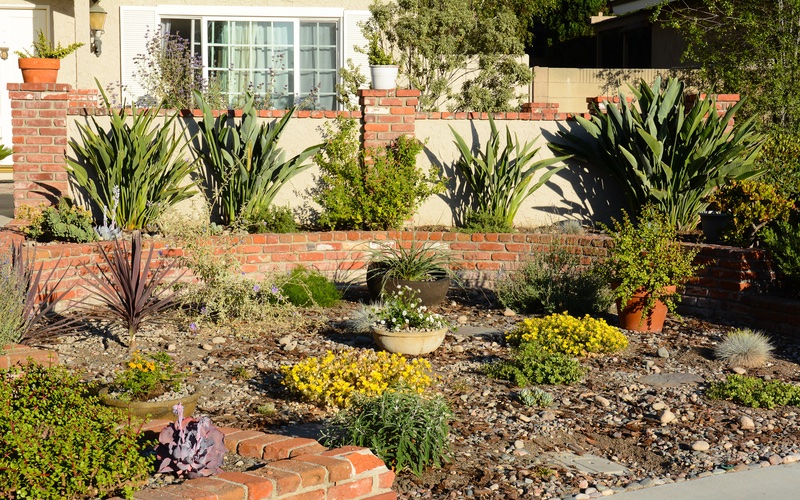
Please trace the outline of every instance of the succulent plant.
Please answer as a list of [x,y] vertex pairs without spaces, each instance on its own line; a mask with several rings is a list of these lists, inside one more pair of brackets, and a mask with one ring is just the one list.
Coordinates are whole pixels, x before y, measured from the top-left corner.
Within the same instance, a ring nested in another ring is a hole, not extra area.
[[526,388],[521,389],[518,393],[518,398],[526,407],[538,407],[545,408],[551,406],[553,403],[554,399],[553,395],[539,388]]
[[183,405],[179,403],[172,408],[177,417],[176,422],[170,424],[162,430],[159,436],[159,443],[156,447],[157,469],[158,473],[171,472],[180,477],[194,478],[209,476],[219,472],[226,450],[224,443],[224,434],[212,424],[210,418],[204,416],[198,419],[183,416]]

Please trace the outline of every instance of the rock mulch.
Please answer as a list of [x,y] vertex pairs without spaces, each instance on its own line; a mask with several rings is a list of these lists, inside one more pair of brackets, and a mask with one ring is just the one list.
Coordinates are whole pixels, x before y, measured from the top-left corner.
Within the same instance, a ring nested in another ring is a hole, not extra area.
[[[510,354],[502,334],[522,318],[495,305],[489,296],[471,290],[453,293],[439,311],[460,328],[429,358],[440,380],[434,388],[449,400],[456,415],[451,434],[453,461],[418,478],[403,471],[394,484],[402,498],[596,498],[628,490],[800,460],[800,421],[797,408],[751,409],[705,397],[708,383],[723,379],[732,370],[713,359],[712,348],[730,328],[695,319],[669,320],[663,334],[628,333],[630,347],[621,353],[582,360],[588,374],[580,384],[545,388],[556,400],[550,408],[526,408],[517,398],[518,388],[486,377],[481,370],[486,363]],[[167,350],[192,370],[190,379],[200,381],[210,389],[197,408],[219,425],[315,438],[333,412],[298,401],[285,392],[279,382],[278,367],[330,349],[374,347],[370,338],[351,334],[342,325],[363,297],[357,294],[333,309],[303,312],[316,326],[295,329],[277,328],[270,325],[238,325],[190,331],[187,321],[176,317],[157,327],[148,327],[139,335],[139,348]],[[127,356],[127,348],[112,336],[87,333],[64,339],[54,347],[65,364],[83,370],[86,378],[104,381]],[[768,365],[748,374],[791,382],[800,379],[800,343],[792,339],[775,338],[776,356]]]

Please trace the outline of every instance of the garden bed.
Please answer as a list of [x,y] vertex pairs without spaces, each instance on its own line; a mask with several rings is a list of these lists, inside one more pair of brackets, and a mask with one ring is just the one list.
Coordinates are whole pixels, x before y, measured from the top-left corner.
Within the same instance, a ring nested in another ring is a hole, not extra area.
[[[406,472],[399,473],[393,488],[404,498],[423,496],[438,498],[473,495],[480,498],[566,497],[593,490],[636,488],[746,468],[793,461],[800,457],[800,422],[796,408],[752,409],[709,399],[704,392],[710,382],[721,380],[731,371],[713,357],[711,349],[731,327],[712,324],[695,318],[670,319],[662,334],[627,334],[631,345],[621,353],[582,360],[588,372],[583,382],[570,386],[545,386],[556,402],[546,409],[526,407],[517,398],[518,389],[505,382],[488,378],[481,369],[489,361],[510,356],[502,334],[523,317],[508,315],[485,290],[451,290],[448,302],[438,310],[459,327],[436,352],[427,356],[440,380],[431,389],[444,395],[455,411],[451,440],[454,460],[441,469],[430,471],[418,478]],[[210,386],[210,393],[199,401],[199,411],[211,415],[217,425],[316,439],[333,411],[296,400],[281,386],[278,367],[331,349],[375,347],[370,338],[349,333],[342,325],[366,296],[363,290],[353,288],[339,306],[323,310],[305,310],[301,313],[308,322],[294,327],[244,323],[192,330],[181,316],[171,316],[158,327],[146,326],[138,338],[142,349],[165,349],[192,368],[192,378]],[[83,370],[87,378],[104,380],[127,357],[127,348],[113,336],[93,333],[65,339],[52,347],[65,365]],[[800,344],[791,338],[775,337],[776,357],[770,364],[749,374],[790,382],[798,380]],[[620,474],[586,473],[563,464],[564,454],[600,456],[626,469]],[[753,420],[754,429],[742,428],[741,416]]]

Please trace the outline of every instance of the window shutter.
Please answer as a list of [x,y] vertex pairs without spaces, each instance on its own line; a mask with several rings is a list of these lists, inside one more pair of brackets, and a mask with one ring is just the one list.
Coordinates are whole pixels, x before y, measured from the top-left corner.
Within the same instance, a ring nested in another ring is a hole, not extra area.
[[121,68],[121,81],[126,90],[125,95],[126,99],[135,101],[145,95],[145,91],[134,76],[136,67],[134,60],[137,56],[146,54],[147,41],[157,33],[158,27],[155,9],[151,7],[126,7],[120,6]]
[[343,38],[343,68],[346,63],[347,59],[352,59],[355,66],[360,66],[360,71],[369,83],[370,79],[369,64],[367,55],[355,51],[354,46],[367,47],[367,41],[362,34],[361,29],[358,23],[370,20],[371,14],[368,10],[345,10],[343,19],[344,23]]

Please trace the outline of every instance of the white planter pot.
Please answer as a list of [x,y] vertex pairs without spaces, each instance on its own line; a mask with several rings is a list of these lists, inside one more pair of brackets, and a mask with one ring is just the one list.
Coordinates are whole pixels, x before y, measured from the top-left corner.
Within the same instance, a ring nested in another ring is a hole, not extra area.
[[382,90],[395,89],[398,73],[398,65],[378,65],[376,66],[370,66],[372,82],[372,88],[375,89]]

